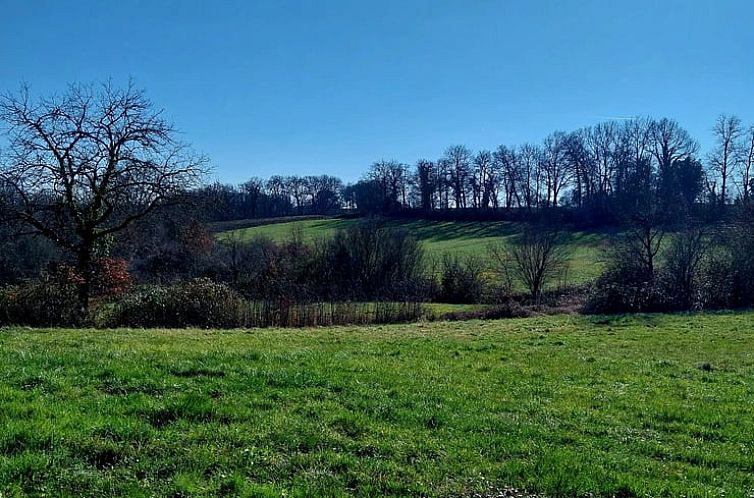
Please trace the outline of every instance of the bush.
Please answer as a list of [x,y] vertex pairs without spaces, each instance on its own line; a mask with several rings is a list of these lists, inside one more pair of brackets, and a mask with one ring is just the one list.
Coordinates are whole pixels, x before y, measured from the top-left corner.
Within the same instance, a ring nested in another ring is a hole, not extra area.
[[725,271],[729,276],[729,297],[730,305],[737,307],[748,307],[754,305],[754,221],[746,220],[734,224],[728,229],[722,240],[724,249],[727,253]]
[[416,240],[406,230],[381,228],[376,222],[366,222],[336,232],[332,238],[320,242],[316,250],[310,276],[315,295],[319,298],[331,300],[416,300],[423,296],[428,285],[423,270],[423,251]]
[[562,236],[558,231],[548,226],[542,226],[537,228],[529,227],[508,249],[508,261],[510,262],[512,275],[522,283],[529,292],[531,298],[539,304],[543,293],[548,284],[558,276],[564,276],[567,265],[567,256],[563,246]]
[[244,300],[233,290],[222,284],[215,283],[207,279],[196,279],[171,285],[159,286],[145,286],[125,295],[111,304],[103,307],[96,319],[97,326],[107,327],[118,326],[141,327],[187,327],[220,328],[238,327],[244,325]]
[[664,252],[664,267],[661,273],[661,281],[663,288],[663,294],[667,296],[669,304],[676,310],[688,310],[698,308],[703,306],[702,294],[704,285],[709,282],[704,278],[705,263],[709,250],[709,237],[700,229],[689,229],[676,234]]
[[604,314],[659,311],[663,308],[663,290],[658,279],[634,272],[629,269],[620,267],[614,267],[605,272],[595,283],[592,287],[583,310],[585,314]]
[[707,308],[716,308],[728,306],[736,295],[733,291],[738,273],[733,264],[735,252],[725,248],[725,244],[713,244],[711,236],[698,228],[687,228],[674,234],[666,244],[660,245],[662,237],[656,237],[657,243],[650,247],[651,240],[646,236],[642,239],[635,237],[613,247],[609,270],[595,283],[584,311],[588,313],[658,312],[684,311]]
[[128,271],[128,263],[125,259],[119,258],[106,257],[97,259],[94,263],[94,273],[93,290],[95,294],[111,296],[119,295],[127,291],[133,282]]
[[484,267],[480,259],[474,256],[468,256],[463,258],[456,256],[445,255],[442,264],[442,272],[440,278],[440,302],[466,304],[472,304],[481,302],[485,287],[482,276]]
[[13,286],[9,286],[0,289],[0,325],[52,326],[73,326],[79,322],[79,305],[75,285],[62,283],[48,278]]

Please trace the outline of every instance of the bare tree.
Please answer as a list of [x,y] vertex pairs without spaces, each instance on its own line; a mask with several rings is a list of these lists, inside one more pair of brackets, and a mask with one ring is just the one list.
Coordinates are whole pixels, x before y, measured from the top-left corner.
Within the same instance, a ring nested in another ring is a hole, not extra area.
[[241,185],[241,190],[244,196],[244,202],[248,207],[248,212],[251,218],[256,217],[258,204],[260,198],[263,192],[264,184],[263,180],[257,177],[253,177]]
[[652,121],[648,118],[635,118],[624,122],[617,132],[617,144],[614,152],[615,174],[613,192],[622,195],[636,190],[637,179],[643,185],[649,187],[651,174],[650,154],[651,134],[651,125]]
[[286,188],[294,200],[295,207],[299,214],[303,214],[305,197],[308,193],[313,200],[314,194],[310,193],[309,182],[308,177],[301,177],[296,175],[292,175],[285,178]]
[[406,199],[408,174],[408,166],[395,160],[381,160],[372,164],[367,174],[367,178],[375,182],[379,186],[383,205],[383,211],[388,212],[406,205]]
[[657,256],[661,248],[666,232],[655,203],[646,205],[641,209],[637,209],[630,217],[628,224],[628,229],[625,235],[625,243],[621,247],[621,258],[626,265],[633,266],[637,274],[642,275],[647,281],[653,281],[655,277],[657,268]]
[[466,197],[468,186],[469,178],[472,174],[471,169],[472,154],[470,150],[464,146],[460,145],[456,145],[448,148],[443,159],[448,168],[450,184],[454,194],[456,208],[466,208]]
[[7,124],[8,148],[0,167],[0,182],[14,194],[11,203],[12,215],[34,234],[43,236],[75,255],[80,279],[78,294],[82,318],[88,311],[95,251],[105,239],[123,230],[135,221],[174,199],[179,192],[198,184],[205,170],[206,160],[191,153],[187,146],[177,140],[175,129],[147,97],[131,83],[121,90],[108,83],[97,87],[72,85],[61,97],[32,99],[26,87],[17,94],[7,94],[0,98],[0,119]]
[[651,150],[653,127],[653,121],[647,117],[636,117],[636,118],[625,121],[619,132],[619,139],[624,150],[633,163],[638,164],[650,158]]
[[740,176],[742,199],[743,203],[748,205],[754,186],[754,179],[752,176],[754,173],[754,125],[747,130],[744,141],[741,147]]
[[521,194],[519,191],[519,184],[522,175],[521,168],[521,160],[516,150],[512,148],[509,148],[504,145],[500,145],[494,153],[494,162],[499,180],[503,187],[504,201],[505,208],[510,209],[514,204],[521,207]]
[[736,164],[739,158],[738,151],[738,141],[742,133],[741,120],[737,117],[733,115],[720,115],[717,119],[713,128],[713,132],[716,140],[716,146],[709,156],[709,163],[711,172],[720,180],[720,187],[719,204],[725,205],[728,198],[728,188],[729,180],[735,169]]
[[543,148],[542,163],[545,175],[547,190],[546,207],[554,207],[558,206],[559,196],[561,192],[568,184],[570,180],[571,170],[571,165],[568,156],[568,136],[563,132],[556,131],[552,133],[545,139]]
[[572,172],[573,190],[573,197],[576,205],[581,206],[585,203],[592,200],[598,193],[602,193],[599,188],[600,182],[600,178],[597,169],[597,163],[587,146],[587,140],[589,136],[589,130],[582,129],[567,135],[565,145],[567,162],[568,160]]
[[670,292],[676,300],[676,305],[681,309],[688,309],[694,305],[699,283],[699,275],[705,258],[709,249],[709,236],[700,228],[691,227],[675,234],[665,252],[666,271],[670,280]]
[[525,144],[519,148],[517,157],[520,164],[521,178],[519,184],[522,191],[521,197],[526,208],[530,211],[535,207],[539,207],[539,203],[541,198],[542,175],[540,158],[541,152],[537,146],[529,144]]
[[509,259],[512,266],[512,274],[525,285],[531,296],[535,301],[540,302],[542,293],[546,285],[563,271],[567,262],[566,253],[561,242],[561,234],[555,230],[549,228],[539,229],[534,227],[525,231],[515,243],[509,247]]
[[692,138],[690,134],[675,121],[667,118],[663,118],[652,122],[650,129],[651,135],[652,154],[657,162],[660,173],[670,168],[674,162],[684,159],[696,153],[699,147],[697,142]]
[[472,181],[473,203],[473,207],[479,209],[485,209],[489,208],[491,199],[490,188],[493,184],[494,180],[493,156],[491,152],[486,150],[482,150],[477,153],[473,160],[473,176]]
[[616,167],[615,162],[617,154],[618,142],[618,126],[613,122],[604,122],[597,125],[589,130],[586,136],[586,143],[594,162],[596,181],[596,190],[600,195],[605,196],[613,192],[614,182],[616,174]]
[[289,197],[288,186],[285,177],[278,175],[273,175],[267,180],[266,185],[266,189],[268,194],[273,197]]

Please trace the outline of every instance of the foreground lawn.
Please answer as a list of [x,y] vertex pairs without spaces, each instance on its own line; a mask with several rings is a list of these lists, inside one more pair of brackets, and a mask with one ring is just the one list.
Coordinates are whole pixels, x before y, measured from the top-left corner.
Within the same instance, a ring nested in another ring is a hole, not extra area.
[[[488,248],[490,244],[508,243],[521,233],[521,224],[503,221],[480,221],[476,222],[397,219],[389,219],[385,221],[386,226],[406,229],[416,237],[425,249],[428,255],[440,261],[444,255],[477,256],[483,259],[488,259]],[[568,278],[570,283],[581,283],[593,280],[600,275],[604,268],[602,260],[602,248],[608,237],[608,233],[598,232],[576,232],[568,232],[566,239],[566,248],[570,259]],[[305,241],[312,241],[330,236],[337,230],[362,221],[358,219],[329,218],[270,224],[239,229],[219,235],[220,239],[231,232],[245,240],[257,236],[263,236],[276,241],[283,241],[290,237],[294,231],[299,231]]]
[[462,496],[505,484],[535,490],[554,496],[620,496],[750,497],[754,487],[754,313],[610,318],[558,317],[487,322],[480,321],[329,329],[228,331],[168,330],[0,330],[0,496]]

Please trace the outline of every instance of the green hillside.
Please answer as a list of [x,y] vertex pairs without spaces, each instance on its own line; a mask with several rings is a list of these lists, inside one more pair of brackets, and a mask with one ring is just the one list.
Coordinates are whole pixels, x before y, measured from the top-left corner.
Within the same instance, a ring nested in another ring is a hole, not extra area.
[[[408,229],[421,243],[429,256],[439,260],[446,254],[463,256],[474,255],[484,258],[488,257],[487,251],[490,244],[508,243],[521,233],[521,224],[502,221],[478,222],[414,220],[390,219],[384,221],[385,226]],[[573,283],[580,283],[594,279],[600,274],[603,268],[602,246],[609,235],[604,232],[571,231],[567,234],[566,241],[570,259],[568,278]],[[362,221],[358,219],[346,219],[330,218],[328,219],[308,220],[271,224],[230,231],[219,234],[220,238],[233,234],[243,239],[259,236],[282,242],[298,230],[306,241],[312,241],[329,236],[337,229]]]

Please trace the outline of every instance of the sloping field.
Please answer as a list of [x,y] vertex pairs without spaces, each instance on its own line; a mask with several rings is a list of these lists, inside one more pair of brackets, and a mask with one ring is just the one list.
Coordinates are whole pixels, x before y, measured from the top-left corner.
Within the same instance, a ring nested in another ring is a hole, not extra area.
[[0,496],[289,496],[499,496],[493,490],[511,486],[557,496],[749,497],[754,489],[754,358],[753,313],[599,318],[569,317],[293,330],[210,331],[202,330],[0,330]]
[[[422,244],[429,256],[440,260],[445,254],[465,256],[474,255],[487,259],[490,244],[509,243],[521,233],[522,227],[519,223],[501,221],[475,222],[417,220],[389,219],[382,222],[388,227],[403,228],[410,231]],[[570,259],[568,278],[571,283],[580,283],[592,280],[598,276],[604,268],[602,247],[609,235],[604,232],[588,232],[576,231],[568,233],[565,239]],[[286,240],[297,230],[307,242],[329,236],[337,229],[362,221],[358,219],[350,219],[328,218],[330,219],[306,220],[264,225],[225,232],[227,234],[232,233],[244,239],[261,236],[277,241]]]

